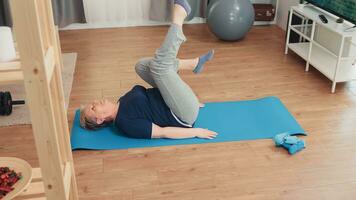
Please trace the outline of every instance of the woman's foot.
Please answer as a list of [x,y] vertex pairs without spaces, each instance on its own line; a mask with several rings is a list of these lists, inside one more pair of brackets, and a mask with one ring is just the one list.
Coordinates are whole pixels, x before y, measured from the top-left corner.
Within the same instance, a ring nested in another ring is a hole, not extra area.
[[210,50],[207,54],[203,55],[200,57],[199,58],[198,64],[196,66],[193,70],[193,72],[197,74],[202,72],[204,68],[205,63],[213,59],[214,55],[214,50]]
[[186,12],[188,16],[191,12],[191,8],[189,3],[185,0],[174,0],[174,4],[177,4],[184,8],[184,9]]

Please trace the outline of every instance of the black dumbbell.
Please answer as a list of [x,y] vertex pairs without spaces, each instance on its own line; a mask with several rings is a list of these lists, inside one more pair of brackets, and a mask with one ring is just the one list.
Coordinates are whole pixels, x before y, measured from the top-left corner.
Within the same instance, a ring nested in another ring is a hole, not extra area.
[[13,101],[10,92],[0,92],[0,116],[7,116],[11,114],[14,105],[24,105],[25,103],[25,101],[23,100]]

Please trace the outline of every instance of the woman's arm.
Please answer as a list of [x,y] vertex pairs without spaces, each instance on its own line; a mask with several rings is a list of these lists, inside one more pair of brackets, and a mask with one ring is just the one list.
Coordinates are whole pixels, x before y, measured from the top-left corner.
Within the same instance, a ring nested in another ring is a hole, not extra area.
[[206,129],[196,128],[189,128],[169,127],[160,127],[154,124],[152,124],[152,138],[161,138],[178,139],[195,138],[195,137],[199,138],[208,139],[214,139],[217,135],[217,133]]

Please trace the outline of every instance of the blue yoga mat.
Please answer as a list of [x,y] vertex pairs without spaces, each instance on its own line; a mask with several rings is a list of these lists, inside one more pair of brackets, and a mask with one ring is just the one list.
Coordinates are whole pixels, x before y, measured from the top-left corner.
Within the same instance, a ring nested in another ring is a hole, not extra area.
[[277,134],[285,132],[292,134],[296,134],[307,135],[301,127],[279,99],[275,97],[267,97],[261,99],[246,101],[207,103],[205,107],[200,110],[199,116],[194,127],[206,128],[220,133],[217,138],[213,140],[199,139],[186,139],[182,140],[162,139],[134,139],[126,137],[113,127],[107,127],[97,131],[90,131],[82,129],[79,122],[81,112],[77,111],[72,129],[71,142],[73,150],[81,149],[102,150],[138,148],[164,146],[194,144],[222,142],[248,140],[265,139],[271,138]]

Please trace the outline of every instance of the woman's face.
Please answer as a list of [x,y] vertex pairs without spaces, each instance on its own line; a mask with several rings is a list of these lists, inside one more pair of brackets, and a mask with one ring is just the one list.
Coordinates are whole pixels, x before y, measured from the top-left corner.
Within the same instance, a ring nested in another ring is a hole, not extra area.
[[95,101],[85,107],[85,114],[86,118],[91,120],[97,123],[97,124],[101,124],[104,123],[105,119],[107,119],[110,115],[112,113],[112,109],[111,102],[105,99],[99,101]]

